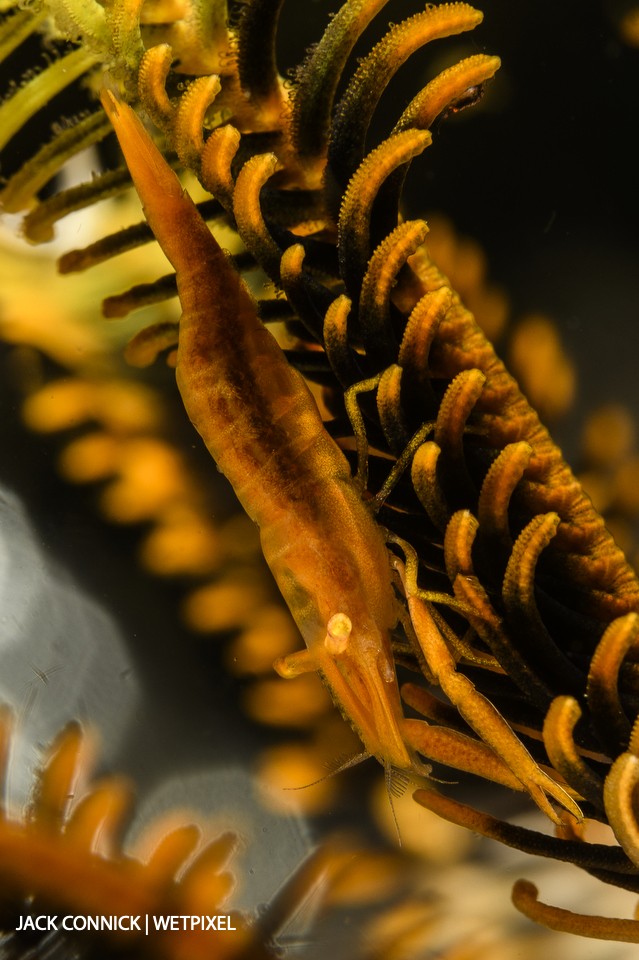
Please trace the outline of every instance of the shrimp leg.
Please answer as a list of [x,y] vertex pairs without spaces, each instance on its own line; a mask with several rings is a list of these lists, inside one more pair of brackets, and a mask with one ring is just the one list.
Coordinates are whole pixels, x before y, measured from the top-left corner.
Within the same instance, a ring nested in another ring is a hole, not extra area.
[[[356,440],[357,460],[357,471],[355,483],[362,495],[366,489],[368,477],[368,441],[363,417],[357,399],[359,394],[371,391],[378,387],[386,371],[383,371],[373,377],[354,384],[345,391],[344,400],[346,411]],[[418,447],[424,442],[435,426],[434,421],[423,423],[409,441],[391,469],[382,486],[367,504],[373,514],[377,513],[410,463]]]
[[396,557],[392,564],[398,572],[406,593],[410,617],[417,640],[434,679],[461,715],[485,744],[491,747],[525,788],[538,806],[554,823],[561,824],[560,819],[549,801],[549,796],[579,820],[583,818],[579,806],[562,787],[540,768],[504,718],[490,701],[479,692],[471,681],[456,670],[456,663],[428,607],[433,596],[417,587],[415,562],[404,564]]

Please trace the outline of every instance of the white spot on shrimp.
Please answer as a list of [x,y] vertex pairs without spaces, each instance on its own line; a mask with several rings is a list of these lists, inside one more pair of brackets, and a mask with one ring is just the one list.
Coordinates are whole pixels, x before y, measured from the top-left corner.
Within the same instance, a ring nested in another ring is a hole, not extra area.
[[334,656],[342,654],[346,651],[352,629],[352,623],[349,617],[341,612],[333,616],[329,621],[327,627],[327,634],[325,640],[325,646],[328,652]]

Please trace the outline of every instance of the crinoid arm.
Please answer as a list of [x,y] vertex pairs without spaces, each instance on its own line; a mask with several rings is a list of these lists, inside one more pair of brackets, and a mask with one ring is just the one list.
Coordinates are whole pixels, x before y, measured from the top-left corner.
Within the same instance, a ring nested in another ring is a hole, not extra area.
[[[494,752],[527,790],[543,812],[557,823],[562,822],[549,801],[550,796],[574,816],[581,820],[581,810],[565,789],[540,768],[504,718],[489,700],[475,688],[471,681],[457,670],[456,663],[437,624],[428,600],[421,596],[413,577],[407,576],[399,565],[400,572],[407,594],[409,612],[416,637],[426,662],[436,681],[467,723]],[[481,762],[478,754],[478,768],[481,769]]]
[[[224,910],[228,917],[228,929],[155,930],[151,926],[148,940],[143,923],[105,930],[95,935],[105,939],[104,949],[110,956],[131,955],[130,951],[146,951],[174,960],[194,960],[222,956],[231,960],[249,957],[265,960],[281,955],[275,939],[323,879],[333,878],[343,867],[343,856],[330,843],[320,846],[296,869],[256,920],[224,905],[236,882],[227,868],[238,846],[238,836],[229,831],[204,841],[201,828],[190,822],[175,827],[175,811],[148,826],[139,846],[144,847],[144,860],[124,850],[124,835],[134,807],[134,795],[129,782],[114,774],[96,783],[85,783],[89,772],[88,738],[79,723],[72,722],[56,736],[35,776],[30,806],[22,817],[3,805],[0,811],[0,874],[4,896],[27,915],[36,902],[38,911],[71,911],[78,915],[98,915],[127,919],[179,914],[196,918]],[[0,705],[0,787],[4,790],[14,724],[13,711]],[[16,949],[23,934],[0,930],[0,949]]]
[[547,904],[538,899],[538,891],[534,884],[525,880],[518,880],[514,886],[512,896],[513,904],[528,918],[549,928],[557,931],[595,939],[639,943],[639,921],[627,919],[617,919],[600,916],[580,914],[558,907]]

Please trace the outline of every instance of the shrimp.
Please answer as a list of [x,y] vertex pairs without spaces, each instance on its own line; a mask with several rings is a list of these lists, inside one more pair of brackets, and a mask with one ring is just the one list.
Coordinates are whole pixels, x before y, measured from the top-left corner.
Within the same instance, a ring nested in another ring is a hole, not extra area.
[[[250,293],[134,112],[107,89],[101,99],[115,129],[150,226],[175,271],[182,309],[175,376],[187,413],[222,473],[226,476],[247,513],[259,527],[263,554],[306,644],[306,649],[276,661],[275,668],[283,678],[319,670],[336,704],[362,739],[366,752],[343,767],[373,755],[384,767],[389,794],[394,770],[429,776],[431,768],[421,763],[407,735],[391,646],[391,633],[403,613],[393,586],[393,569],[399,570],[405,589],[409,586],[396,557],[391,558],[384,533],[362,498],[345,455],[326,430],[313,397],[300,373],[290,366],[277,342],[262,323]],[[425,629],[421,591],[406,589],[410,620],[434,677],[463,715],[466,699],[480,716],[472,725],[494,754],[510,769],[544,812],[558,823],[547,794],[578,818],[581,812],[570,796],[537,766],[498,711],[459,673],[437,629]],[[459,740],[440,730],[453,767]],[[454,603],[453,599],[426,593],[426,600]]]
[[258,524],[264,556],[308,648],[278,661],[274,667],[285,678],[318,669],[337,704],[360,737],[368,754],[378,758],[390,783],[392,769],[426,771],[406,745],[402,731],[403,715],[391,647],[391,631],[399,617],[385,537],[362,499],[344,454],[326,431],[316,404],[301,374],[290,366],[278,344],[261,322],[249,292],[132,109],[107,89],[101,99],[114,127],[151,229],[176,271],[181,310],[176,376],[186,411],[222,473],[226,475],[248,515]]

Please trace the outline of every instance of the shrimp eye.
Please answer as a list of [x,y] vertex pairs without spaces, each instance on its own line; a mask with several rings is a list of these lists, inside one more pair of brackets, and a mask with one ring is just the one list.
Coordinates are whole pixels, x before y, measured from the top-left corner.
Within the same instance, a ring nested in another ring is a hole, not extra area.
[[327,634],[324,642],[327,650],[331,655],[339,655],[344,653],[347,648],[352,628],[352,624],[350,619],[346,614],[338,613],[329,620],[327,627]]

